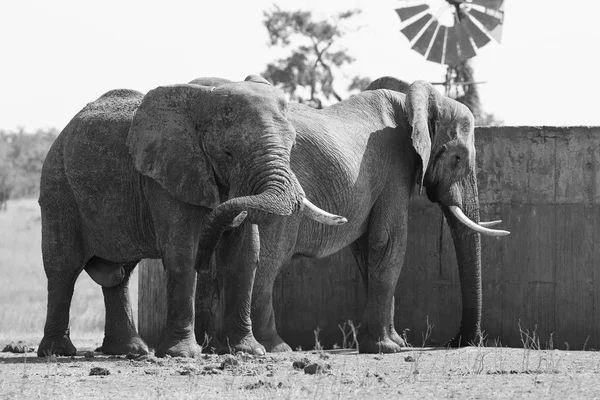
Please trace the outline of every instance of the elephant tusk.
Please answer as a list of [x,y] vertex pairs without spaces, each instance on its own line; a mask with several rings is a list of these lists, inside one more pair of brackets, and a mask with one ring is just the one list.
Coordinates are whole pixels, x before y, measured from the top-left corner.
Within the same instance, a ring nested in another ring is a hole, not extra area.
[[320,223],[327,225],[340,225],[344,224],[348,222],[346,218],[341,216],[335,215],[327,212],[319,208],[309,201],[308,199],[304,198],[302,205],[302,211],[310,218]]
[[231,226],[229,227],[235,228],[239,226],[244,221],[248,214],[248,212],[247,211],[243,211],[235,217],[229,225]]
[[499,224],[503,221],[501,220],[496,220],[494,221],[482,222],[480,221],[479,225],[483,227],[491,227]]
[[479,225],[469,219],[462,211],[459,207],[455,206],[449,206],[449,209],[456,218],[465,225],[471,229],[482,234],[493,236],[505,236],[510,234],[510,232],[502,230],[497,230],[489,229],[485,227]]

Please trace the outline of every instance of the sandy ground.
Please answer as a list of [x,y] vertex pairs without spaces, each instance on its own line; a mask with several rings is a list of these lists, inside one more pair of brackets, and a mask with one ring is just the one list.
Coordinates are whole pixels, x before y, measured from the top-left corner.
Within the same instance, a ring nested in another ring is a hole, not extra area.
[[31,354],[0,353],[0,398],[102,399],[107,398],[153,399],[160,398],[287,398],[447,398],[600,398],[600,352],[511,349],[507,348],[411,349],[392,355],[358,355],[355,351],[345,350],[318,352],[298,352],[254,357],[240,354],[220,356],[208,354],[199,359],[109,356],[91,351],[99,344],[89,340],[74,357],[39,358]]

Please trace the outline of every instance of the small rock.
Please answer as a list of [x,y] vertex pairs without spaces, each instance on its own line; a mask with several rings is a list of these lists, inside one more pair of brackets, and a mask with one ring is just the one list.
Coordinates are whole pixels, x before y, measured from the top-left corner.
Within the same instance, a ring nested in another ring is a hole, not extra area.
[[223,370],[227,368],[231,368],[235,367],[239,365],[239,361],[234,356],[230,355],[225,355],[224,359],[221,364],[220,368]]
[[25,344],[21,341],[20,340],[17,344],[13,343],[6,345],[2,351],[3,352],[21,353],[25,353],[34,351],[34,349]]
[[160,372],[156,369],[146,369],[148,370],[144,370],[145,374],[150,375],[156,375]]
[[258,382],[250,384],[245,385],[244,388],[246,390],[253,390],[263,388],[273,388],[273,386],[271,382],[265,382],[261,380],[258,381]]
[[317,374],[324,373],[330,369],[331,367],[330,365],[319,363],[314,363],[307,365],[304,369],[304,373],[312,375],[313,374]]
[[294,369],[299,369],[297,370],[304,369],[310,362],[311,361],[307,358],[303,358],[303,359],[295,361],[294,361],[292,365]]
[[201,373],[201,375],[205,375],[220,374],[222,373],[222,370],[217,367],[213,365],[208,365],[207,367],[206,365]]
[[404,358],[405,362],[413,362],[415,361],[413,357],[412,356],[408,356]]
[[84,353],[84,358],[87,359],[93,359],[95,356],[94,352],[90,351],[88,351]]
[[144,361],[155,364],[159,363],[160,364],[158,359],[156,357],[149,355],[141,355],[139,356],[138,356],[133,360],[138,361]]
[[250,361],[254,359],[255,357],[252,355],[248,353],[240,352],[242,353],[238,353],[238,355],[241,359],[243,361]]
[[100,367],[95,367],[91,369],[89,375],[92,376],[96,375],[101,376],[110,375],[110,371],[108,369]]
[[198,372],[198,368],[194,366],[184,366],[179,372],[180,375],[188,375],[197,374]]

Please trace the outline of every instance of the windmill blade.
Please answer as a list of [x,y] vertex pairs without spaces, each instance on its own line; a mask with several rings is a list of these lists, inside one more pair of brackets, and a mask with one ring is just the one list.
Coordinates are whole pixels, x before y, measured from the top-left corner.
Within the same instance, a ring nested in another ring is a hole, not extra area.
[[473,40],[478,48],[482,47],[490,41],[490,39],[483,30],[473,23],[469,15],[465,13],[463,17],[460,21],[465,30],[468,34]]
[[428,56],[427,55],[427,60],[438,63],[442,63],[444,47],[445,42],[447,37],[446,35],[448,27],[441,25],[440,26],[431,45]]
[[501,36],[501,21],[500,19],[482,12],[475,9],[471,9],[467,12],[471,18],[479,22],[483,27],[487,29],[489,34],[497,41],[500,42]]
[[425,55],[431,43],[434,36],[436,30],[439,24],[434,18],[431,23],[425,30],[423,33],[417,40],[412,47],[412,49],[418,52],[423,55]]
[[476,54],[475,50],[471,42],[468,34],[462,25],[455,25],[454,27],[456,31],[458,41],[458,45],[459,55],[460,60],[465,60],[474,57]]
[[445,50],[445,54],[443,62],[444,64],[451,65],[457,64],[460,60],[459,53],[458,34],[457,33],[456,26],[448,27],[446,45]]
[[423,16],[417,20],[409,24],[400,31],[411,41],[414,39],[429,22],[434,17],[428,13]]
[[[430,5],[434,3],[429,0],[400,0],[402,5],[396,11],[403,25],[401,31],[411,43],[412,49],[425,56],[427,60],[438,63],[452,65],[478,55],[476,50],[489,43],[493,38],[500,43],[504,16],[504,0],[446,0],[434,16]],[[453,19],[448,20],[448,14],[454,15],[454,25],[451,25]]]
[[414,6],[402,7],[395,10],[403,23],[405,21],[420,13],[429,9],[429,6],[426,4],[422,4]]

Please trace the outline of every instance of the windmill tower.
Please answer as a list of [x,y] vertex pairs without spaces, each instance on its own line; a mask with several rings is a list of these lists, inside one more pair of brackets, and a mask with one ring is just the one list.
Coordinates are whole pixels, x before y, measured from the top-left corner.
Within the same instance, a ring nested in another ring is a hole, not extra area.
[[[447,66],[445,81],[441,84],[445,85],[445,94],[458,100],[471,98],[475,99],[478,107],[477,91],[468,60],[477,55],[477,50],[494,40],[500,43],[504,16],[504,0],[400,0],[401,6],[396,11],[403,25],[401,32],[409,39],[411,48],[424,56],[427,60]],[[465,103],[476,113],[475,104],[468,104],[468,99]]]

